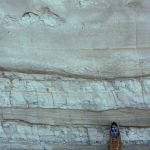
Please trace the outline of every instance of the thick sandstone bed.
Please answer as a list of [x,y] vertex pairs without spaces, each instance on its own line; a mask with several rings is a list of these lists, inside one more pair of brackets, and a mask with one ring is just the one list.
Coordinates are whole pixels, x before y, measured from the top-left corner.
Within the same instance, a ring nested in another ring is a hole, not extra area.
[[106,150],[109,136],[109,126],[112,121],[117,121],[119,124],[122,138],[123,150],[149,150],[150,146],[150,19],[150,0],[62,0],[0,0],[0,123],[0,149],[5,150],[29,150],[27,149],[39,150]]

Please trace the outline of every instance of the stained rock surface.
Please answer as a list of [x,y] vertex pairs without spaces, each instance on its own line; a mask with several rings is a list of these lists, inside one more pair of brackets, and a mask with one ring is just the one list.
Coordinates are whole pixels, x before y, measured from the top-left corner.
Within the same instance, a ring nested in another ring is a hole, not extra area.
[[0,0],[0,123],[0,149],[5,150],[66,150],[107,150],[107,145],[109,137],[109,126],[113,120],[119,123],[122,138],[123,150],[149,150],[150,144],[150,41],[150,0],[62,0]]

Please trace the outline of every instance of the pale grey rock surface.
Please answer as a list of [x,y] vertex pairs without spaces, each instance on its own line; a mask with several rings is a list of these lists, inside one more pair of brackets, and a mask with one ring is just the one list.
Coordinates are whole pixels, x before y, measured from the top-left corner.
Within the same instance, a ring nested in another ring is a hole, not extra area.
[[149,12],[149,1],[145,0],[141,1],[137,0],[118,0],[114,1],[104,0],[57,0],[56,1],[50,0],[41,0],[37,1],[29,0],[0,0],[1,5],[0,10],[0,23],[1,27],[0,32],[0,43],[1,47],[0,52],[0,67],[7,70],[18,70],[24,72],[33,71],[33,72],[56,73],[64,75],[81,76],[85,78],[106,78],[143,76],[142,75],[146,76],[150,74],[149,47],[150,32],[149,25],[150,27]]
[[109,126],[112,121],[117,121],[120,125],[123,146],[123,150],[149,150],[150,144],[150,61],[150,0],[62,0],[0,0],[0,123],[0,149],[5,150],[26,150],[30,149],[37,150],[106,150],[109,132]]
[[80,109],[103,110],[129,107],[140,108],[145,108],[150,109],[150,100],[149,102],[150,94],[150,78],[148,77],[131,78],[123,79],[125,78],[106,80],[97,80],[73,78],[69,78],[60,76],[52,75],[38,75],[34,74],[30,75],[27,74],[11,73],[4,72],[0,74],[0,82],[2,83],[0,87],[1,91],[1,101],[0,99],[1,106],[6,107],[11,106],[15,107],[34,108],[38,107],[45,108],[57,108]]
[[144,146],[145,150],[149,147],[150,141],[150,107],[148,99],[149,97],[149,77],[103,80],[96,80],[64,77],[56,75],[33,74],[29,74],[14,72],[1,72],[0,75],[0,100],[1,104],[0,111],[0,118],[1,122],[0,131],[1,146],[7,149],[14,149],[18,148],[23,149],[53,149],[51,150],[60,149],[75,149],[74,145],[78,145],[78,149],[107,149],[107,144],[109,137],[109,126],[112,121],[117,121],[120,125],[121,136],[122,138],[123,149],[127,149],[131,146],[132,149],[138,149],[132,145]]

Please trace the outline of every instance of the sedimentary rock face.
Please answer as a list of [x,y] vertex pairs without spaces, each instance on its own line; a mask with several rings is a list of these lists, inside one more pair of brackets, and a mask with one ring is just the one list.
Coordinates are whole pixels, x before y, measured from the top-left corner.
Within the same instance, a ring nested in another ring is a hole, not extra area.
[[141,149],[148,150],[150,142],[150,56],[150,2],[147,0],[84,0],[0,0],[0,118],[1,122],[0,129],[0,149],[18,149],[61,150],[65,149],[78,150],[84,149],[91,150],[106,149],[109,137],[109,125],[114,121],[118,122],[120,126],[120,132],[122,139],[123,149]]

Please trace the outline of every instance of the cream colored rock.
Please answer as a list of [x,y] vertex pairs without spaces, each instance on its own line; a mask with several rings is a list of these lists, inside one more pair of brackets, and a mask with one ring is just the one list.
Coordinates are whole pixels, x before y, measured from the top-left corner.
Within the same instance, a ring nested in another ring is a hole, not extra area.
[[[45,149],[42,147],[49,145],[49,148],[52,148],[56,145],[60,146],[61,145],[63,150],[63,146],[68,145],[68,146],[75,145],[79,146],[84,145],[92,145],[93,147],[96,145],[103,145],[107,144],[109,132],[106,128],[91,128],[71,127],[55,126],[35,125],[29,125],[25,123],[14,122],[10,121],[12,122],[2,122],[0,127],[1,137],[1,143],[12,143],[17,141],[19,146],[21,142],[23,147],[24,144],[34,144],[41,145],[42,148],[38,148],[41,149]],[[143,128],[139,129],[127,128],[129,129],[121,129],[122,140],[122,144],[124,145],[129,144],[147,144],[150,140],[149,134],[150,130],[150,128],[144,129]],[[128,140],[131,139],[131,141]],[[142,132],[143,134],[140,133]]]
[[[38,144],[41,143],[39,149],[47,148],[45,149],[65,149],[65,147],[69,147],[69,149],[73,149],[72,145],[76,144],[79,148],[81,150],[83,145],[92,145],[88,149],[98,148],[95,144],[105,149],[107,144],[109,134],[108,127],[110,123],[114,120],[118,122],[121,128],[122,141],[125,149],[129,144],[137,144],[148,145],[150,141],[149,131],[150,123],[149,115],[150,117],[149,94],[149,78],[133,78],[109,80],[99,80],[83,79],[64,77],[56,75],[33,74],[29,74],[13,72],[1,72],[0,77],[0,100],[1,104],[0,113],[1,127],[3,132],[1,134],[2,142],[1,147],[5,141],[7,147],[6,137],[10,139],[9,142],[15,142],[19,145],[13,143],[11,147],[26,147],[27,142],[31,143],[33,142]],[[53,132],[52,136],[49,132]],[[28,134],[27,138],[24,134]],[[35,146],[31,144],[34,149]]]
[[34,74],[30,75],[26,74],[11,73],[3,72],[0,77],[1,77],[0,82],[2,83],[0,88],[1,96],[0,102],[2,107],[14,107],[35,108],[39,107],[44,108],[51,108],[82,109],[99,110],[97,111],[104,110],[122,108],[130,107],[137,108],[143,108],[150,109],[150,100],[149,102],[150,95],[149,93],[150,89],[150,80],[148,77],[142,78],[114,79],[116,80],[96,80],[86,79],[70,78],[52,75],[38,75]]
[[110,78],[123,77],[146,76],[150,74],[149,61],[150,50],[149,49],[149,28],[150,23],[149,19],[149,4],[146,0],[140,1],[124,1],[116,0],[118,1],[90,0],[70,0],[69,2],[66,0],[55,1],[49,0],[40,1],[22,0],[4,0],[6,1],[1,0],[0,15],[1,13],[0,46],[1,46],[0,53],[0,67],[6,70],[14,70],[24,72],[30,71],[35,72],[56,73],[65,75],[76,76],[87,78]]
[[0,149],[7,150],[19,150],[23,149],[44,150],[92,150],[107,149],[107,143],[109,132],[109,126],[112,121],[117,121],[120,127],[123,145],[123,150],[149,150],[150,138],[150,43],[150,0],[62,0],[0,0],[0,123]]

